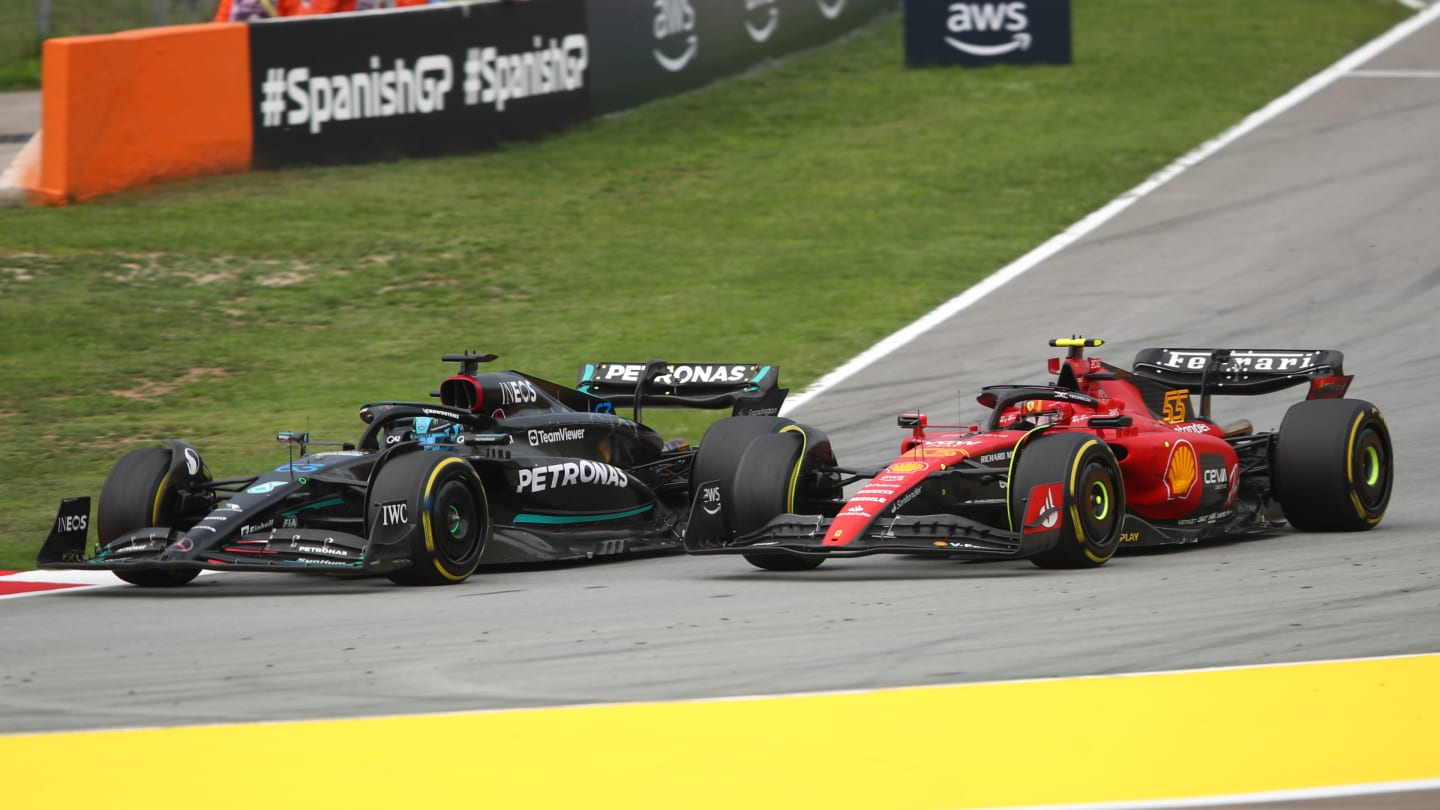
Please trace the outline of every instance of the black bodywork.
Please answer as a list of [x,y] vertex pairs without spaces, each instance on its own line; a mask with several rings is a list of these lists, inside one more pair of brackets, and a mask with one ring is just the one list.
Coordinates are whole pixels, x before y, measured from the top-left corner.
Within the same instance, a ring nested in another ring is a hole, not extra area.
[[[196,447],[176,439],[165,440],[169,462],[160,461],[158,484],[140,488],[142,524],[116,533],[117,512],[127,505],[101,501],[97,515],[99,543],[89,547],[90,498],[66,498],[36,562],[40,568],[106,569],[136,584],[182,584],[202,569],[240,571],[302,571],[355,576],[385,575],[406,582],[427,557],[444,553],[446,512],[435,504],[447,479],[468,485],[450,520],[471,519],[483,547],[471,555],[457,551],[441,583],[462,581],[479,565],[565,560],[679,548],[687,515],[690,470],[696,451],[682,443],[669,442],[640,420],[643,406],[730,409],[733,415],[775,414],[787,391],[776,386],[778,367],[759,364],[594,363],[583,366],[575,389],[515,371],[478,371],[494,355],[458,354],[442,358],[461,367],[431,395],[440,402],[375,402],[360,408],[364,429],[357,441],[326,445],[287,431],[276,437],[291,448],[291,459],[270,470],[238,478],[214,479]],[[439,461],[460,458],[472,473]],[[409,477],[429,480],[397,480],[396,470],[410,470]],[[616,408],[633,408],[633,416],[620,416]]]

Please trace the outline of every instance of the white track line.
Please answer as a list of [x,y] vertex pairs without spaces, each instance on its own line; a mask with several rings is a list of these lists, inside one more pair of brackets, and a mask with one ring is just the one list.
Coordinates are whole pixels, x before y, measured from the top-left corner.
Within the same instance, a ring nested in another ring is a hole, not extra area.
[[1081,220],[1040,246],[891,335],[823,377],[784,405],[781,413],[789,413],[929,331],[1096,229],[1136,202],[1248,133],[1294,107],[1385,50],[1440,17],[1440,4],[1427,7],[1244,119],[1241,123],[1180,158],[1142,183]]
[[1366,796],[1402,792],[1422,791],[1440,789],[1440,780],[1416,780],[1414,781],[1378,783],[1243,794],[1237,794],[1155,801],[1144,800],[1104,803],[1033,805],[999,808],[979,808],[975,810],[1171,810],[1177,808],[1211,807],[1229,805],[1243,805]]
[[1355,70],[1346,75],[1350,77],[1359,78],[1416,78],[1435,79],[1440,78],[1440,70]]

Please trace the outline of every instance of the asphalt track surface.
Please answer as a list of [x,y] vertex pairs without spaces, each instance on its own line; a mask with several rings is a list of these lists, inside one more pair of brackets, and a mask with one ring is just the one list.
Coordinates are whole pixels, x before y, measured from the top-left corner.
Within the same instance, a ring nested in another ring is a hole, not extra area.
[[[433,589],[267,575],[212,575],[171,593],[111,587],[0,601],[0,735],[462,712],[968,684],[1158,672],[1440,653],[1440,547],[1435,538],[1438,442],[1432,416],[1440,391],[1436,319],[1440,294],[1440,22],[1432,23],[1160,186],[1060,251],[801,405],[789,415],[828,428],[843,463],[880,463],[893,457],[905,433],[893,426],[896,413],[920,409],[937,421],[976,422],[983,411],[973,397],[982,384],[1045,382],[1046,339],[1076,334],[1106,339],[1101,355],[1124,365],[1144,346],[1341,348],[1355,395],[1381,405],[1395,440],[1397,483],[1389,512],[1378,531],[1362,534],[1294,534],[1119,556],[1100,570],[1044,572],[1025,562],[972,564],[880,557],[830,562],[814,572],[779,574],[754,570],[738,558],[663,557],[590,565],[485,572],[460,587]],[[862,739],[817,761],[797,750],[777,763],[721,746],[686,753],[687,759],[714,758],[718,792],[733,773],[771,768],[821,785],[828,771],[860,771],[901,754]],[[1049,758],[1083,759],[1116,773],[1155,744],[1148,739],[1059,755],[1048,743],[1065,709],[1039,715],[1034,697],[1014,699],[1017,759],[1032,760],[1039,779]],[[1223,714],[1248,691],[1213,693],[1178,692],[1148,709],[1181,717],[1187,700],[1228,717],[1223,746],[1272,734],[1264,714]],[[1326,727],[1359,752],[1435,749],[1438,736],[1389,738],[1361,702]],[[1344,795],[1270,794],[1270,808],[1437,807],[1440,790]],[[987,744],[960,731],[952,739],[906,752],[917,775],[961,761]],[[1216,401],[1217,417],[1244,416],[1263,429],[1276,427],[1291,397]],[[1303,739],[1281,737],[1256,759],[1274,771],[1295,764]],[[637,751],[666,745],[612,728],[606,742]],[[1130,714],[1123,696],[1105,704],[1114,726],[1155,721]],[[59,740],[78,754],[91,736],[11,737],[8,742]],[[1128,807],[1184,806],[1176,796],[1224,793],[1204,788]],[[557,769],[586,756],[553,739]],[[1185,750],[1197,771],[1211,769],[1216,750]],[[1431,718],[1440,699],[1432,688],[1412,708]]]
[[40,93],[37,91],[0,93],[0,171],[4,170],[40,127],[41,113]]

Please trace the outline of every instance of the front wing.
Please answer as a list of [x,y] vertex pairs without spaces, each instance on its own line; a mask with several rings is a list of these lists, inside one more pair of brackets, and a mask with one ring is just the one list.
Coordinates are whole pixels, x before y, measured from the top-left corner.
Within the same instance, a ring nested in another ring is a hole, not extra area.
[[383,575],[411,563],[402,556],[377,554],[377,548],[361,537],[341,532],[306,529],[275,529],[244,536],[212,548],[198,548],[183,532],[167,527],[150,527],[132,531],[106,544],[93,557],[87,553],[89,497],[64,499],[58,512],[56,521],[37,558],[38,569],[99,570],[115,571],[148,569],[246,571],[319,572],[342,575]]
[[776,517],[759,530],[728,539],[721,534],[707,532],[693,521],[685,539],[686,551],[693,554],[780,552],[812,557],[856,557],[879,553],[928,554],[953,558],[1008,559],[1026,556],[1019,534],[953,514],[907,515],[878,519],[869,526],[864,534],[842,545],[825,543],[825,539],[833,520],[819,515],[802,515],[786,513]]

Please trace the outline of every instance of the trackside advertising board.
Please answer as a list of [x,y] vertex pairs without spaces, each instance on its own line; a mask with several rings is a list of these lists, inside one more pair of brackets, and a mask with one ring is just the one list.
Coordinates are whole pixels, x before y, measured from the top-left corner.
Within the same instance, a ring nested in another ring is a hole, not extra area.
[[596,116],[631,108],[651,100],[686,91],[792,52],[833,40],[896,7],[896,0],[592,0],[588,5],[588,29],[594,44],[592,59],[595,77],[590,93]]
[[1070,0],[904,0],[906,64],[912,67],[957,65],[980,66],[995,64],[1068,64],[1072,62]]
[[471,0],[398,9],[145,29],[108,35],[52,38],[45,43],[44,144],[20,175],[29,196],[59,205],[166,179],[303,163],[365,162],[477,150],[563,131],[596,115],[618,112],[710,83],[805,48],[832,41],[900,7],[901,0]]
[[583,0],[548,0],[516,3],[457,3],[418,9],[279,19],[249,24],[255,167],[264,168],[296,162],[354,162],[478,149],[558,132],[590,117],[591,44],[586,32]]

